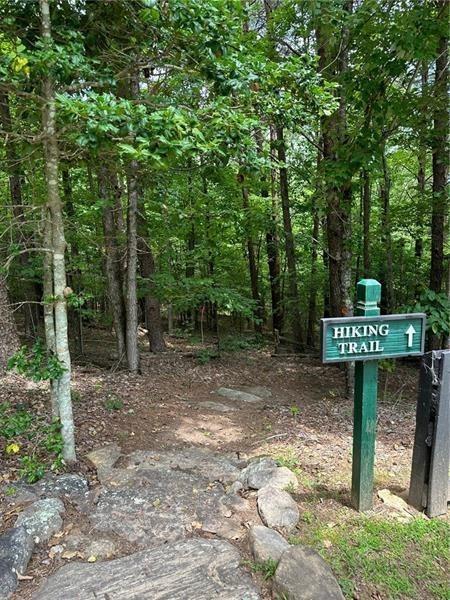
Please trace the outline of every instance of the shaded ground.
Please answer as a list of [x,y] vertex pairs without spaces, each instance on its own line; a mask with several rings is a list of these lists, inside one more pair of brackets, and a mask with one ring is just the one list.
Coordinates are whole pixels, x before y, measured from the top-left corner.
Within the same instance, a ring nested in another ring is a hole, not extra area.
[[[270,348],[226,353],[201,365],[195,353],[201,348],[185,339],[170,338],[170,353],[158,356],[142,354],[142,375],[132,375],[119,371],[110,358],[110,340],[95,331],[96,340],[87,343],[87,359],[74,369],[74,406],[80,471],[93,477],[82,457],[90,450],[109,442],[117,441],[125,452],[180,447],[187,445],[204,446],[218,451],[243,455],[270,454],[297,473],[302,487],[296,497],[302,516],[297,535],[326,550],[338,541],[329,541],[334,536],[317,536],[315,532],[325,525],[331,529],[356,517],[356,513],[350,507],[350,496],[352,425],[352,402],[344,397],[344,377],[337,367],[325,367],[316,359],[301,359],[289,356],[272,357]],[[381,372],[376,470],[376,489],[385,488],[398,492],[407,489],[411,461],[418,372],[417,365],[403,365],[398,360],[394,373]],[[27,383],[17,376],[9,375],[4,379],[0,394],[0,402],[22,403],[37,412],[48,411],[47,386]],[[255,386],[266,386],[273,395],[255,404],[232,401],[214,394],[219,387],[249,389]],[[42,564],[47,558],[44,549],[31,563],[30,573],[35,579],[22,585],[20,598],[26,598],[42,576],[55,568],[55,560]],[[417,597],[410,595],[385,595],[355,573],[354,586],[350,593],[356,598]],[[17,477],[17,457],[1,455],[4,480],[10,481]],[[205,407],[202,402],[218,402],[234,409],[225,413]],[[387,515],[387,508],[376,498],[374,514]],[[11,525],[14,515],[5,515],[3,526]],[[95,365],[93,360],[110,365],[108,370]],[[424,592],[423,597],[445,598],[440,594],[429,596]]]

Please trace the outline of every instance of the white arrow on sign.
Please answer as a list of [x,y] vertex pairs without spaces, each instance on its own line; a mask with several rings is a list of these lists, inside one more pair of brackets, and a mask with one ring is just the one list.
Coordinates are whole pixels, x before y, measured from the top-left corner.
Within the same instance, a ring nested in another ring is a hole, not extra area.
[[415,329],[411,323],[408,328],[405,332],[408,338],[407,343],[407,348],[412,347],[413,343],[413,338],[416,333],[417,333]]

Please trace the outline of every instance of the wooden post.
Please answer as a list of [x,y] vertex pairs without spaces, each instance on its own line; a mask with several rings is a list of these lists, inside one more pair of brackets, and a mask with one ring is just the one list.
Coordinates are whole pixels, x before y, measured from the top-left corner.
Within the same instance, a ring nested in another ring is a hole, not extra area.
[[450,350],[429,352],[424,357],[421,368],[416,416],[416,426],[409,496],[409,503],[420,511],[425,508],[428,516],[433,517],[447,513],[448,491],[448,480],[450,456]]
[[[378,361],[374,360],[356,362],[355,369],[354,415],[353,446],[352,477],[352,502],[357,511],[364,511],[372,509],[373,503],[374,462],[377,416],[377,395]],[[381,285],[378,281],[371,279],[364,279],[357,283],[357,299],[356,316],[377,316],[381,313],[378,304],[381,298]]]

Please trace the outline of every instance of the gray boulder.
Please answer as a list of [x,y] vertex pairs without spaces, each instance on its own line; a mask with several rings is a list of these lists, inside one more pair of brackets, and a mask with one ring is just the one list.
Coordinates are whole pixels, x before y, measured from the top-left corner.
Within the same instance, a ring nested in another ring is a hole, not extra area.
[[255,403],[263,401],[260,396],[239,390],[228,388],[221,387],[215,392],[221,396],[233,400],[246,403]]
[[34,545],[34,541],[27,533],[23,527],[17,527],[9,530],[0,537],[0,600],[7,600],[14,592],[18,584],[18,574],[24,574],[32,553]]
[[165,545],[104,563],[83,564],[75,563],[65,566],[50,577],[34,596],[34,600],[85,600],[89,598],[110,598],[116,600],[146,600],[211,600],[215,598],[222,600],[258,600],[260,596],[254,584],[240,565],[240,554],[230,543],[219,540],[191,539],[184,541]]
[[60,515],[65,512],[64,504],[58,498],[47,498],[49,499],[38,500],[26,508],[18,517],[14,527],[19,527],[23,526],[27,534],[33,538],[36,543],[48,541],[53,535],[62,529],[63,521]]
[[273,597],[287,598],[291,600],[345,600],[342,592],[331,570],[325,561],[311,548],[296,546],[290,548],[283,553],[275,574],[273,582]]
[[271,559],[276,561],[280,560],[281,556],[289,547],[288,542],[277,532],[262,525],[255,525],[249,529],[249,543],[251,552],[253,557],[256,562],[261,563]]
[[259,490],[257,500],[258,511],[264,524],[271,528],[282,528],[288,531],[294,528],[299,519],[299,511],[296,503],[287,492],[271,486],[265,486]]
[[271,457],[260,457],[250,462],[248,466],[241,471],[239,479],[246,488],[257,489],[264,486],[269,479],[273,476],[274,471],[278,468],[276,462]]

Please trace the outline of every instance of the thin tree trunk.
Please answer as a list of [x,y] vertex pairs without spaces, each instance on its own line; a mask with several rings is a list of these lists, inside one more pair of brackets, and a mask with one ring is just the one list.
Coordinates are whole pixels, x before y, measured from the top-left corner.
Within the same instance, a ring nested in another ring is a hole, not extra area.
[[4,372],[9,359],[19,348],[19,339],[13,313],[8,299],[8,295],[6,278],[2,275],[0,275],[0,375]]
[[313,197],[313,204],[312,208],[313,214],[313,224],[311,246],[311,260],[310,283],[310,292],[308,310],[308,319],[307,338],[306,342],[309,347],[314,348],[316,340],[315,332],[317,317],[317,270],[318,244],[320,220],[316,197]]
[[[19,161],[14,142],[12,141],[11,136],[13,129],[8,96],[7,92],[0,91],[0,121],[2,129],[4,133],[5,145],[6,163],[12,207],[12,213],[16,222],[15,232],[18,232],[17,239],[18,243],[25,246],[18,258],[21,268],[23,274],[28,267],[29,255],[26,247],[28,240],[24,238],[24,234],[23,230],[25,221],[23,206],[22,189],[22,169]],[[32,310],[32,305],[29,305],[25,302],[30,301],[34,302],[38,299],[33,284],[25,279],[21,285],[24,301],[24,311],[25,333],[28,337],[33,337],[35,333],[36,325],[33,318],[33,311],[38,317],[38,312]]]
[[304,348],[304,339],[303,328],[300,311],[300,301],[297,282],[297,272],[295,252],[295,247],[290,210],[290,204],[288,178],[286,163],[286,154],[283,127],[277,125],[276,130],[278,159],[281,164],[279,171],[280,194],[283,219],[286,258],[287,262],[288,274],[289,304],[289,312],[291,316],[291,324],[294,340],[294,347],[296,351],[302,351]]
[[250,218],[249,193],[248,188],[245,182],[245,177],[242,172],[237,176],[241,187],[242,199],[242,204],[243,208],[246,234],[246,243],[252,298],[255,303],[254,315],[256,320],[254,326],[257,333],[262,335],[263,327],[263,310],[261,302],[261,298],[259,289],[258,272],[257,260],[255,250],[255,246],[250,231]]
[[99,195],[103,202],[102,215],[105,251],[105,265],[108,300],[111,310],[116,340],[119,363],[126,357],[125,307],[123,293],[122,258],[115,216],[115,205],[118,191],[112,189],[111,182],[115,180],[110,170],[105,164],[101,164],[98,177]]
[[385,152],[385,144],[383,144],[381,157],[382,161],[382,168],[383,176],[380,187],[382,241],[383,245],[384,259],[382,262],[382,293],[381,306],[384,313],[389,314],[392,312],[394,306],[393,283],[392,235],[391,233],[390,210],[390,196],[391,180]]
[[[61,432],[64,444],[63,449],[63,457],[67,463],[76,462],[74,430],[71,397],[71,364],[69,348],[67,320],[66,285],[65,255],[66,247],[64,228],[62,204],[59,192],[58,181],[58,147],[56,127],[56,115],[55,96],[52,79],[46,76],[43,83],[43,95],[45,103],[42,116],[45,158],[44,167],[48,199],[47,203],[51,219],[52,233],[53,278],[54,298],[54,315],[56,355],[64,369],[57,386],[59,414],[61,422]],[[50,12],[48,0],[40,0],[42,36],[49,45],[52,41]]]
[[370,175],[367,169],[363,169],[363,270],[365,278],[371,278],[371,241],[370,236],[371,230],[370,226],[371,222],[371,194]]
[[155,286],[153,280],[156,271],[154,259],[152,250],[148,240],[148,235],[147,226],[144,216],[144,207],[140,207],[138,219],[138,245],[140,269],[141,276],[145,280],[146,288],[146,292],[144,305],[145,311],[145,319],[148,335],[150,351],[156,353],[165,351],[166,347],[163,332],[160,303],[155,293]]
[[[444,282],[444,243],[445,221],[448,209],[447,179],[448,175],[448,145],[449,131],[448,108],[448,33],[442,35],[438,45],[435,72],[434,95],[435,107],[433,115],[432,156],[432,164],[433,182],[432,187],[433,195],[432,208],[431,241],[430,289],[436,292],[442,291]],[[450,4],[448,0],[437,0],[436,5],[440,11],[439,18],[444,28],[448,32]]]
[[128,172],[128,201],[127,224],[127,260],[126,283],[126,348],[128,367],[131,372],[138,372],[140,367],[139,351],[138,344],[138,311],[137,288],[137,269],[138,265],[137,246],[137,215],[139,199],[139,166],[137,161],[133,160],[130,164]]

